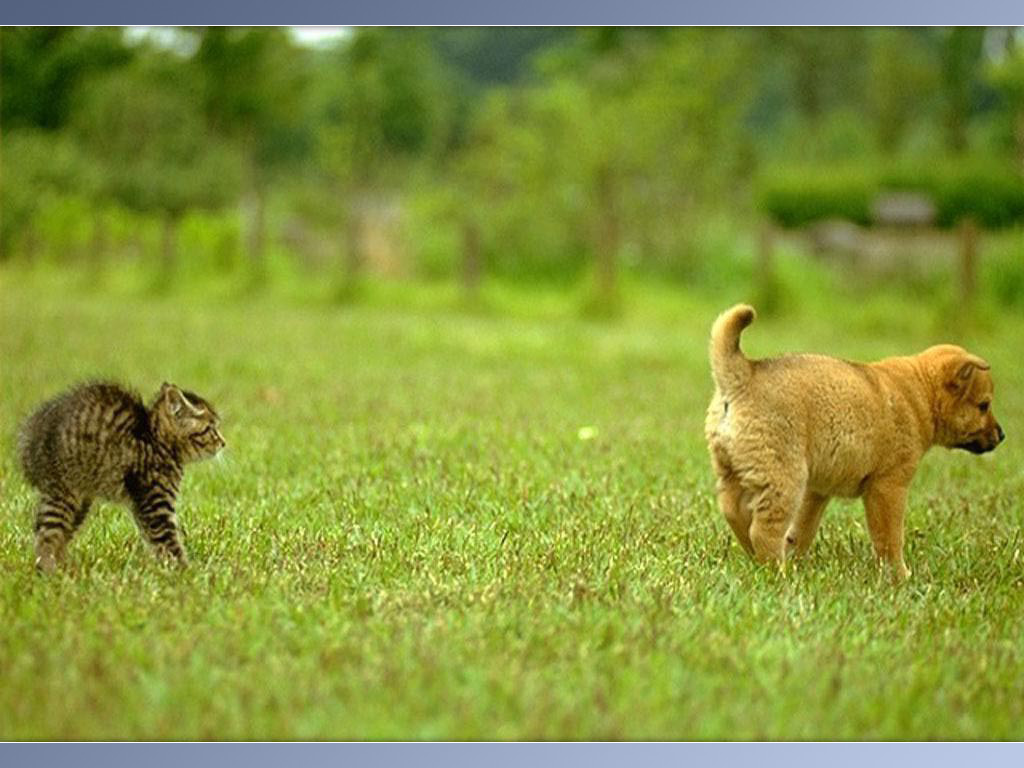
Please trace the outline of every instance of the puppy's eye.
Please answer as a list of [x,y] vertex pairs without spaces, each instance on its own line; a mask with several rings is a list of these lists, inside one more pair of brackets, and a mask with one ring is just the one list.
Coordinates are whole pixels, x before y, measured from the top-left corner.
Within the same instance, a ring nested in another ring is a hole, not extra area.
[[978,406],[980,412],[984,414],[988,412],[989,408],[989,402],[981,402]]

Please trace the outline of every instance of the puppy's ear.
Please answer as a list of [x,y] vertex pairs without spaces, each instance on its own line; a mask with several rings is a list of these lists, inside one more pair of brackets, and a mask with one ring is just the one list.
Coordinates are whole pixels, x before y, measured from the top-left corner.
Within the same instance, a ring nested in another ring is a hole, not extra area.
[[976,370],[989,370],[990,366],[985,360],[975,355],[968,353],[959,357],[947,366],[947,374],[945,384],[946,389],[957,396],[966,390]]

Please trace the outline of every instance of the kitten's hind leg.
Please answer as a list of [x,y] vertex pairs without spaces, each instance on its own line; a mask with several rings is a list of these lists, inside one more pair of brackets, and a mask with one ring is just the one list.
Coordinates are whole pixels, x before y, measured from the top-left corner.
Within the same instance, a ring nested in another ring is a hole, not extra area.
[[177,523],[174,506],[175,498],[157,483],[151,487],[132,489],[133,510],[138,524],[143,534],[159,555],[173,560],[183,567],[188,564]]
[[45,574],[52,573],[62,560],[68,543],[88,512],[90,500],[79,501],[67,495],[57,494],[44,494],[40,500],[36,514],[35,529],[36,569]]

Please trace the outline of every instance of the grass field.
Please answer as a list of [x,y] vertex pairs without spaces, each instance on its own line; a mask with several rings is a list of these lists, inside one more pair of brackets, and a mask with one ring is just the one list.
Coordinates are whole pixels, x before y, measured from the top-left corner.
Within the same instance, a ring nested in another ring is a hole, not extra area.
[[[1024,738],[1024,568],[1021,493],[1024,482],[1024,320],[990,314],[966,341],[994,364],[997,413],[1008,434],[1007,444],[985,458],[937,450],[927,457],[912,489],[908,519],[909,585],[895,589],[874,565],[860,505],[833,503],[811,557],[785,574],[749,563],[716,510],[702,433],[703,411],[711,389],[705,354],[708,325],[727,299],[695,299],[678,289],[630,286],[623,320],[587,322],[556,294],[493,292],[485,310],[460,310],[445,289],[382,289],[354,305],[202,295],[153,299],[6,271],[0,281],[0,738],[309,739],[833,739]],[[100,505],[75,541],[64,573],[44,580],[32,572],[31,496],[13,460],[15,424],[35,403],[81,377],[117,377],[151,394],[165,378],[195,389],[219,406],[229,447],[222,461],[194,466],[186,477],[180,509],[193,566],[184,574],[161,568],[144,547],[126,509]],[[744,340],[752,356],[807,349],[862,359],[909,352],[945,337],[934,311],[895,298],[864,302],[849,297],[817,302],[756,323]]]

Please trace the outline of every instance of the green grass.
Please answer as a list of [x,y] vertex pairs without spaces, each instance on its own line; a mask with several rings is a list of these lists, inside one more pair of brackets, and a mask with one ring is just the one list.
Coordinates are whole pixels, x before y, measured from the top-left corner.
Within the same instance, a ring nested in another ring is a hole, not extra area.
[[[995,366],[997,412],[1010,439],[985,458],[937,450],[926,458],[911,493],[907,560],[914,573],[909,585],[895,589],[873,563],[860,505],[833,503],[811,557],[785,574],[749,563],[718,514],[701,431],[711,387],[705,356],[707,327],[727,299],[700,299],[670,288],[629,284],[620,322],[580,320],[573,299],[488,287],[482,311],[461,311],[447,289],[371,288],[357,305],[203,294],[146,299],[131,291],[87,289],[72,279],[41,279],[7,269],[0,285],[0,738],[311,739],[835,739],[1024,738],[1024,542],[1021,532],[1024,443],[1024,320],[993,314],[966,340]],[[31,494],[14,464],[15,425],[37,402],[79,378],[100,374],[151,391],[166,378],[195,389],[219,406],[229,447],[224,459],[190,468],[179,505],[193,566],[184,574],[162,568],[142,544],[126,509],[100,505],[73,544],[64,573],[45,580],[32,572]],[[946,336],[932,310],[890,298],[867,301],[829,296],[755,323],[744,343],[753,356],[806,348],[861,359],[913,351]]]

